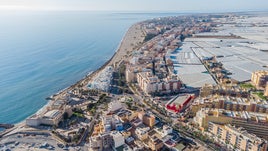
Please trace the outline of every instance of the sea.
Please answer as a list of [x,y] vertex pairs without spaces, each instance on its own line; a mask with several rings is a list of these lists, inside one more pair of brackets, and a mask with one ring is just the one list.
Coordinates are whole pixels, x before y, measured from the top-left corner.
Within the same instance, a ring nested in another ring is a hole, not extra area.
[[15,124],[21,122],[44,106],[47,102],[46,98],[75,83],[89,73],[97,69],[113,56],[128,28],[134,23],[148,19],[160,17],[182,15],[181,13],[117,12],[102,12],[80,11],[4,11],[0,11],[0,123],[6,123]]

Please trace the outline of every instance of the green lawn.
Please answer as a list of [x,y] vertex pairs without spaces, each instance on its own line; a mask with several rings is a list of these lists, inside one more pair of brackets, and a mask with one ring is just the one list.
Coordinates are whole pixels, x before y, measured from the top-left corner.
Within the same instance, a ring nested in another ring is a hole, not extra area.
[[78,117],[84,117],[84,115],[80,113],[76,112],[73,113],[73,114]]
[[244,83],[240,84],[240,87],[245,88],[249,88],[247,89],[254,88],[255,88],[252,84],[248,83]]
[[258,97],[264,100],[268,99],[264,96],[263,92],[254,92],[253,94],[257,95]]

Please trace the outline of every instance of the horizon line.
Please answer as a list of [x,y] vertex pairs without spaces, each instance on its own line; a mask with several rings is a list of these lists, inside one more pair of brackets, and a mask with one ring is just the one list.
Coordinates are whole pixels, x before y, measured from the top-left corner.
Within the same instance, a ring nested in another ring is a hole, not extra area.
[[36,12],[41,11],[39,12],[50,11],[55,11],[62,12],[66,11],[71,12],[107,12],[126,13],[235,13],[252,12],[268,12],[268,9],[241,9],[235,10],[231,9],[221,10],[98,10],[80,9],[31,9],[27,8],[26,10],[24,7],[21,7],[25,9],[18,9],[13,8],[9,9],[1,9],[1,5],[0,7],[0,11],[10,11],[21,12],[21,11],[25,12],[27,11],[32,12]]

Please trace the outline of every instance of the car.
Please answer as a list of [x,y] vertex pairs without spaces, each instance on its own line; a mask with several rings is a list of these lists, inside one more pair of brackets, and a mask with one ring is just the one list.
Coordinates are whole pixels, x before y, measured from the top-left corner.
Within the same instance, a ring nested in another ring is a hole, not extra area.
[[58,144],[56,145],[60,148],[64,148],[64,145],[62,144]]
[[17,138],[21,138],[23,136],[19,135],[18,134]]

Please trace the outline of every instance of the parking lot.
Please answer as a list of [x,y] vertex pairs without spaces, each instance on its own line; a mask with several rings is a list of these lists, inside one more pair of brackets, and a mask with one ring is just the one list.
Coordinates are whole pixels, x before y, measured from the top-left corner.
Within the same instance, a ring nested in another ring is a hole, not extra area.
[[53,150],[62,151],[67,150],[72,151],[83,150],[83,148],[79,147],[69,147],[64,145],[60,143],[56,140],[51,137],[53,136],[45,135],[25,134],[16,134],[12,135],[7,138],[3,138],[0,143],[0,151],[5,150],[19,151],[24,150],[34,151],[38,150],[42,151],[43,150]]

